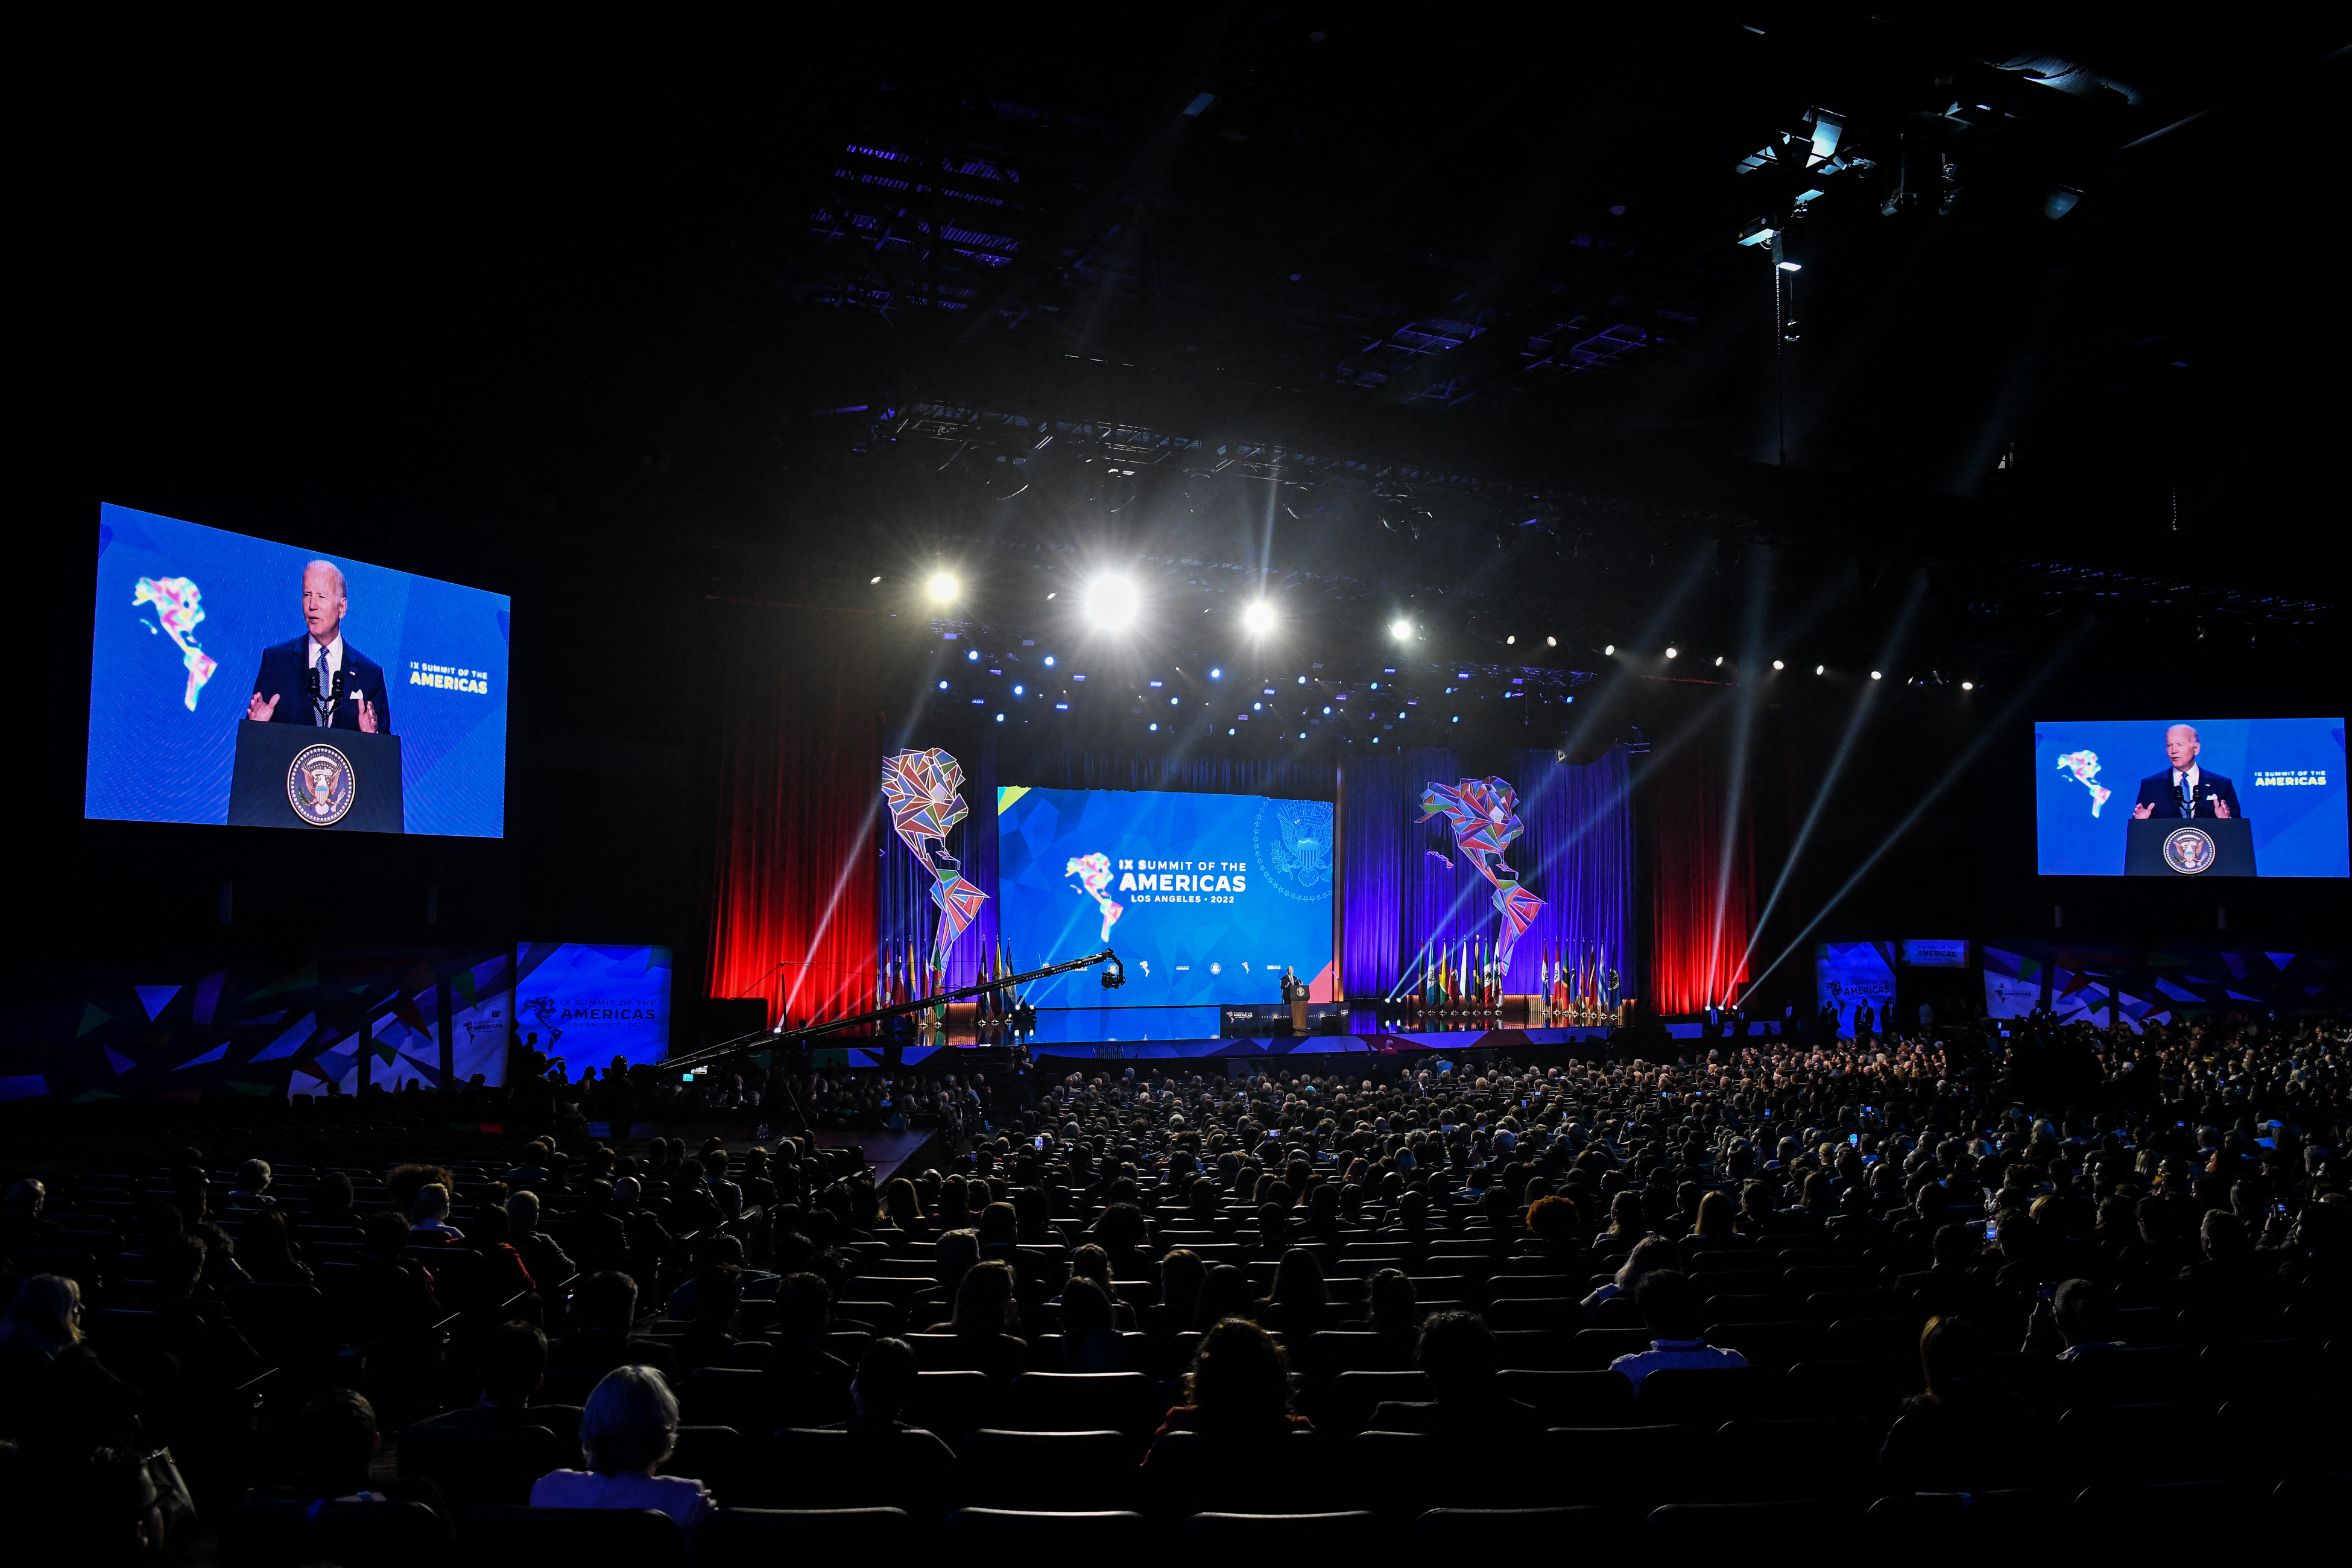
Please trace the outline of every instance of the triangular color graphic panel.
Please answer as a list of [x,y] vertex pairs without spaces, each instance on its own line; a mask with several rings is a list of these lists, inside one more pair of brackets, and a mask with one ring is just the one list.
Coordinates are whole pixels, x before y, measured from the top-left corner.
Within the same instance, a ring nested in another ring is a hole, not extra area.
[[112,1015],[92,1004],[87,1004],[76,1033],[78,1038],[86,1036],[93,1030],[112,1020]]
[[102,1047],[112,1071],[119,1076],[134,1070],[138,1064],[109,1047]]
[[177,985],[133,986],[150,1020],[158,1019],[164,1009],[182,989]]
[[310,1016],[305,1013],[284,1033],[248,1059],[253,1062],[279,1059],[294,1055],[313,1033]]
[[195,1067],[220,1060],[226,1058],[228,1044],[225,1042],[210,1050],[184,1063],[176,1070],[184,1071]]

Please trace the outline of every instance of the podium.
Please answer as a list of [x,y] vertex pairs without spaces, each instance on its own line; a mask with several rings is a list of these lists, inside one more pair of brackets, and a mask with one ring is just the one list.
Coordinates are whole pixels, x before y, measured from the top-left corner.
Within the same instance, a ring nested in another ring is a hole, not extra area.
[[2231,878],[2258,876],[2250,820],[2244,817],[2192,819],[2151,817],[2128,821],[2125,875],[2131,876]]
[[397,736],[246,720],[238,721],[227,822],[231,826],[400,834],[405,832],[401,742]]

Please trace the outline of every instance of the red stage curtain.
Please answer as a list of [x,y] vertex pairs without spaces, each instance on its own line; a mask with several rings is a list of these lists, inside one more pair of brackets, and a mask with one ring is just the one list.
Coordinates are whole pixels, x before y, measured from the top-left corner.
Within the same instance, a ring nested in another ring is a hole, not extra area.
[[719,997],[764,997],[771,1023],[839,1016],[872,1005],[877,945],[874,834],[888,830],[879,792],[880,720],[871,622],[866,616],[792,607],[723,606],[714,624],[725,631],[706,650],[722,708],[717,732],[715,837],[707,994]]
[[[1725,763],[1719,756],[1684,753],[1663,763],[1649,779],[1654,849],[1649,1008],[1656,1015],[1691,1014],[1732,998],[1749,973],[1742,961],[1750,934],[1754,905],[1752,840],[1746,798],[1732,815]],[[1723,862],[1727,843],[1731,859],[1727,879]]]

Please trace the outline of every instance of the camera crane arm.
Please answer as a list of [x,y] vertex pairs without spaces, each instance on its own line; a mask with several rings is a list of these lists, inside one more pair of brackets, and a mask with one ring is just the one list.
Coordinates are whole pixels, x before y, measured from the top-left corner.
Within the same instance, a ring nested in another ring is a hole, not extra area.
[[780,1025],[680,1056],[669,1058],[661,1064],[665,1070],[686,1069],[722,1060],[737,1054],[782,1041],[805,1040],[925,1010],[1107,963],[1112,967],[1102,976],[1105,987],[1116,989],[1124,984],[1123,965],[1113,950],[1108,949],[1088,956],[841,1018],[789,1029]]

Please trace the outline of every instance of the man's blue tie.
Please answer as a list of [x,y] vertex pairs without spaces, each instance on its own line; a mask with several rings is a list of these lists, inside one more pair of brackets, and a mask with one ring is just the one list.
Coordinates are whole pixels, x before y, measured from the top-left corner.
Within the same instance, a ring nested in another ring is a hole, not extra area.
[[2180,816],[2185,818],[2194,817],[2194,799],[2192,788],[2188,775],[2184,773],[2181,776],[2179,789]]

